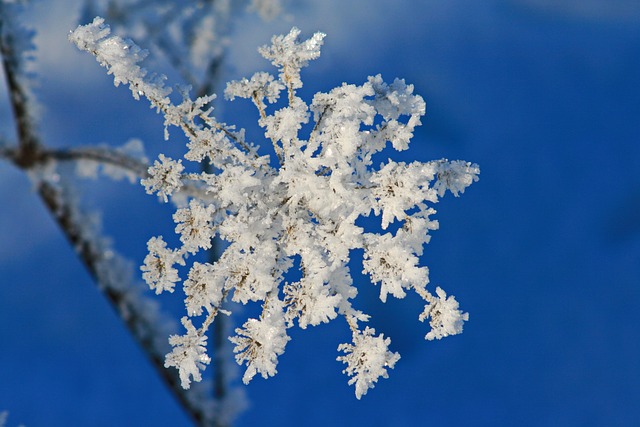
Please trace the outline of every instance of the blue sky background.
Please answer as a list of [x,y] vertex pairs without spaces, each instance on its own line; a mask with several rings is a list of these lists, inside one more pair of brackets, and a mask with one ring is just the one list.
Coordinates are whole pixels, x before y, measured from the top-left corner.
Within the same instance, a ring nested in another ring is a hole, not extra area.
[[[292,19],[264,25],[249,17],[236,23],[227,77],[238,78],[269,67],[254,50],[273,34],[285,32],[295,23],[308,35],[319,30],[328,34],[322,56],[303,73],[309,95],[343,83],[363,83],[368,75],[406,78],[427,101],[427,115],[409,150],[397,158],[425,161],[443,157],[479,163],[482,178],[460,198],[447,197],[437,207],[440,227],[425,250],[424,263],[430,267],[432,283],[454,294],[471,317],[462,335],[435,342],[422,340],[427,328],[416,319],[422,308],[416,297],[379,303],[376,289],[362,280],[360,306],[373,316],[372,326],[392,339],[392,349],[403,355],[395,369],[359,402],[335,358],[337,344],[350,340],[346,325],[341,320],[304,331],[295,330],[278,367],[279,375],[267,381],[257,378],[246,389],[251,406],[236,425],[497,426],[640,426],[640,175],[640,4],[632,0],[543,0],[351,1],[308,1],[291,9]],[[22,174],[6,163],[0,165],[0,194],[4,201],[0,214],[0,410],[10,410],[9,425],[45,426],[188,425],[187,421],[82,267]],[[28,18],[37,31],[39,95],[42,105],[40,129],[45,143],[54,146],[106,143],[121,145],[132,137],[142,138],[152,157],[159,151],[177,152],[180,142],[162,142],[162,119],[113,82],[91,57],[78,52],[65,40],[78,15],[79,2],[39,1]],[[85,184],[86,206],[104,211],[104,227],[120,250],[140,264],[149,236],[172,233],[171,207],[158,205],[140,186],[99,181]],[[248,104],[222,107],[228,123],[255,113]],[[11,119],[4,88],[0,90],[0,130],[10,135]]]

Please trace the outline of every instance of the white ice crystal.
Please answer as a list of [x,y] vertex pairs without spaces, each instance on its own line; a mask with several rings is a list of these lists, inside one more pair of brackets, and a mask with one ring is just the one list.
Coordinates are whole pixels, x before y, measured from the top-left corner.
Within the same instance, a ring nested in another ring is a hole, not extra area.
[[192,199],[187,207],[178,209],[173,216],[174,221],[177,225],[175,230],[177,234],[180,234],[180,240],[183,244],[184,250],[191,253],[195,253],[200,249],[207,249],[211,248],[211,241],[215,231],[212,227],[214,210],[212,206],[205,206],[196,200]]
[[414,251],[406,245],[401,245],[404,234],[400,232],[395,237],[388,233],[382,235],[366,234],[370,243],[365,251],[365,258],[363,262],[363,272],[369,274],[373,283],[381,282],[380,298],[382,302],[386,302],[387,295],[390,294],[397,298],[404,298],[406,294],[404,288],[410,289],[417,286],[424,287],[429,281],[429,272],[427,267],[418,267],[419,260]]
[[217,273],[213,265],[208,263],[202,264],[195,261],[189,273],[188,279],[184,283],[184,289],[186,296],[185,302],[189,316],[201,316],[203,307],[208,312],[213,312],[215,307],[219,307],[223,298],[223,293],[224,277]]
[[419,319],[423,321],[428,318],[430,318],[429,322],[432,330],[424,337],[428,340],[439,339],[449,336],[462,333],[464,321],[468,321],[469,315],[459,310],[459,305],[454,296],[447,297],[446,293],[438,286],[436,290],[437,297],[431,297],[430,304],[426,305],[424,312],[420,315]]
[[271,45],[262,46],[259,50],[260,54],[280,70],[279,78],[286,86],[294,89],[301,88],[303,84],[300,78],[300,72],[302,68],[307,66],[309,61],[318,58],[325,34],[319,32],[314,34],[310,39],[301,42],[299,38],[301,31],[295,27],[286,35],[274,36],[271,41]]
[[454,196],[458,197],[460,193],[464,193],[466,187],[478,180],[479,169],[478,165],[458,160],[449,162],[445,160],[437,163],[437,180],[433,187],[441,198],[448,189]]
[[135,99],[145,96],[160,100],[166,105],[170,102],[168,96],[172,90],[164,86],[164,76],[150,74],[138,65],[149,53],[136,45],[130,40],[125,40],[117,36],[112,36],[109,26],[105,25],[103,18],[96,17],[91,24],[79,27],[69,35],[69,39],[81,49],[93,53],[102,66],[107,67],[109,74],[114,75],[114,84],[118,87],[121,83],[128,84]]
[[227,86],[225,92],[225,97],[230,100],[234,100],[236,97],[252,99],[258,108],[263,109],[267,106],[261,101],[266,98],[269,103],[273,103],[277,101],[280,95],[281,91],[285,89],[284,85],[271,74],[264,72],[258,72],[248,80],[244,78],[238,81],[230,82]]
[[338,351],[342,351],[346,354],[336,359],[348,365],[343,372],[353,377],[349,381],[350,385],[355,383],[355,394],[359,400],[369,389],[374,387],[379,377],[388,378],[387,368],[391,369],[400,358],[400,354],[391,352],[388,348],[391,342],[390,338],[385,339],[383,334],[374,337],[375,330],[371,328],[367,327],[362,332],[356,331],[353,336],[353,344],[342,344],[338,347]]
[[210,363],[210,359],[206,352],[207,340],[207,336],[195,328],[188,317],[182,317],[182,323],[187,331],[185,335],[173,335],[169,338],[169,342],[173,347],[172,352],[167,355],[165,362],[165,367],[174,367],[178,369],[182,387],[186,389],[190,388],[191,378],[195,381],[201,381],[201,371]]
[[150,288],[158,294],[164,291],[174,292],[175,283],[180,280],[177,269],[173,266],[177,264],[185,265],[182,255],[178,252],[166,247],[166,242],[160,237],[153,237],[148,242],[147,247],[149,252],[144,260],[144,264],[141,269],[143,272],[143,278]]
[[284,353],[285,347],[290,338],[286,333],[286,327],[282,310],[282,303],[275,297],[265,302],[266,307],[259,319],[248,319],[241,328],[236,329],[237,336],[230,338],[236,346],[234,350],[238,364],[246,363],[247,367],[242,381],[247,385],[257,372],[265,379],[277,373],[276,367],[278,362],[278,356]]
[[[215,264],[192,263],[184,287],[188,317],[205,317],[197,331],[189,319],[183,341],[172,336],[173,350],[166,363],[179,368],[181,377],[200,378],[197,370],[205,368],[205,352],[198,347],[226,298],[244,304],[254,302],[262,305],[261,316],[247,320],[232,338],[238,363],[246,366],[243,382],[248,382],[258,373],[265,378],[275,375],[278,359],[289,339],[287,329],[297,325],[303,329],[343,317],[351,329],[353,342],[338,347],[359,399],[381,377],[385,378],[400,356],[388,350],[391,340],[360,324],[370,318],[351,304],[359,292],[351,275],[353,250],[363,253],[362,269],[379,288],[382,302],[390,295],[400,298],[413,291],[428,304],[420,319],[430,318],[429,340],[459,333],[468,316],[460,311],[456,300],[437,287],[435,297],[427,289],[429,270],[420,263],[424,245],[430,241],[430,232],[438,228],[433,206],[448,190],[456,196],[477,179],[479,166],[461,161],[438,160],[427,162],[398,163],[390,160],[374,166],[374,155],[389,147],[405,151],[425,111],[425,102],[404,79],[385,83],[380,75],[369,77],[362,85],[344,84],[326,93],[317,93],[309,103],[297,94],[302,85],[301,69],[318,57],[325,35],[319,32],[303,41],[296,27],[285,35],[273,37],[271,45],[260,48],[260,53],[277,67],[278,75],[260,72],[249,78],[227,84],[226,99],[247,98],[257,107],[256,119],[264,131],[264,142],[272,146],[278,160],[260,153],[257,145],[245,140],[244,130],[216,121],[209,106],[212,95],[192,100],[184,90],[178,106],[167,100],[162,78],[149,79],[139,65],[140,49],[112,35],[99,19],[71,34],[78,47],[89,51],[121,81],[139,89],[165,117],[165,125],[180,127],[188,138],[186,160],[196,162],[208,159],[214,168],[209,172],[183,174],[184,165],[161,155],[149,172],[151,176],[142,183],[166,200],[188,183],[201,191],[190,194],[191,201],[174,214],[181,245],[169,250],[161,237],[149,241],[149,254],[142,269],[144,278],[155,291],[172,290],[179,279],[175,265],[183,263],[186,257],[207,248],[215,235],[229,243]],[[356,221],[373,215],[379,219],[383,232],[376,232]],[[127,50],[133,57],[121,59]],[[277,101],[284,92],[286,100]]]
[[148,169],[149,177],[141,181],[145,188],[148,194],[156,193],[167,203],[168,197],[182,186],[181,173],[184,169],[182,165],[181,160],[175,161],[160,153],[159,160],[155,161],[153,166]]

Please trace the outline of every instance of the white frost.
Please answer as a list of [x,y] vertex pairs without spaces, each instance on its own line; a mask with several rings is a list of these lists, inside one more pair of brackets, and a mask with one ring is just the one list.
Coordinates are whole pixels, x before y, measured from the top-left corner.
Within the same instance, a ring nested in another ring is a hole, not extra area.
[[427,340],[440,339],[448,336],[462,333],[464,321],[468,321],[469,315],[459,310],[459,305],[454,296],[447,297],[446,293],[438,286],[436,290],[437,297],[431,297],[430,302],[425,308],[424,312],[420,315],[419,319],[423,321],[428,318],[430,318],[429,322],[432,329],[425,337]]
[[257,372],[265,379],[277,373],[276,367],[278,362],[278,356],[284,353],[284,349],[290,338],[286,333],[286,327],[282,310],[282,305],[280,301],[274,298],[265,302],[267,306],[260,319],[248,319],[242,327],[236,329],[237,336],[230,339],[236,345],[234,350],[238,364],[246,363],[247,367],[242,381],[247,385]]
[[144,264],[141,268],[143,273],[142,277],[152,290],[159,294],[164,291],[174,292],[175,283],[180,280],[177,269],[173,265],[178,264],[185,265],[181,254],[177,251],[167,248],[162,236],[150,238],[147,247],[149,252],[144,260]]
[[172,335],[168,341],[173,347],[172,352],[168,354],[165,360],[165,367],[175,367],[178,369],[182,387],[186,389],[190,389],[191,379],[198,381],[202,381],[201,372],[210,362],[210,358],[206,355],[207,336],[199,332],[187,317],[182,317],[182,323],[188,332],[184,335]]
[[350,385],[355,383],[355,394],[359,400],[369,389],[374,387],[379,377],[388,378],[387,368],[392,369],[400,358],[400,354],[389,352],[388,347],[391,342],[390,338],[385,339],[383,334],[374,337],[375,330],[366,326],[365,331],[354,333],[353,338],[353,344],[342,344],[338,347],[338,351],[342,351],[346,354],[338,357],[337,360],[347,364],[343,372],[352,377],[349,381]]
[[[184,265],[186,256],[210,247],[211,239],[218,236],[228,243],[216,264],[191,263],[184,286],[187,336],[170,338],[174,349],[166,363],[179,369],[183,384],[189,386],[191,377],[196,382],[208,361],[205,351],[206,333],[226,298],[244,304],[254,302],[263,305],[260,317],[248,319],[230,340],[235,344],[236,362],[247,367],[243,379],[246,384],[258,373],[265,378],[275,375],[278,360],[290,338],[286,330],[296,324],[303,329],[343,317],[348,321],[354,343],[340,345],[347,372],[359,398],[393,367],[401,356],[389,350],[391,340],[360,324],[370,317],[351,305],[358,292],[351,274],[353,251],[363,252],[363,270],[379,288],[382,302],[390,295],[401,299],[411,291],[426,301],[427,307],[420,319],[431,319],[427,340],[460,333],[468,315],[459,311],[457,301],[437,287],[435,297],[426,290],[430,272],[419,260],[432,231],[438,228],[434,206],[447,190],[457,196],[478,177],[479,166],[467,162],[442,160],[402,163],[391,160],[374,166],[373,156],[388,147],[405,151],[425,111],[425,102],[404,79],[386,83],[380,75],[369,77],[362,85],[344,84],[325,93],[317,93],[309,103],[296,92],[303,86],[300,70],[319,56],[325,35],[320,32],[303,41],[297,28],[284,35],[273,37],[270,45],[258,49],[278,70],[277,76],[264,72],[227,84],[226,99],[249,98],[257,110],[256,119],[264,131],[264,142],[272,145],[278,159],[258,154],[257,144],[245,141],[245,132],[212,118],[211,95],[193,100],[185,89],[177,106],[166,97],[162,79],[152,79],[137,65],[145,54],[131,42],[111,36],[103,22],[98,20],[73,32],[72,38],[80,48],[91,51],[114,76],[116,83],[122,82],[138,89],[165,116],[165,124],[181,128],[189,140],[185,160],[199,162],[208,157],[213,171],[185,175],[182,163],[161,155],[149,170],[150,177],[142,182],[149,191],[165,199],[184,187],[186,180],[200,192],[189,193],[190,201],[173,215],[181,245],[173,250],[160,238],[151,239],[142,274],[152,289],[172,291],[179,280],[176,264]],[[357,221],[374,214],[380,221],[383,233],[368,229]],[[286,274],[295,268],[298,279],[285,284]],[[190,321],[197,316],[206,316],[198,330]],[[284,91],[287,100],[279,100]]]
[[145,187],[148,194],[157,193],[160,198],[167,202],[169,196],[182,187],[181,173],[184,169],[181,160],[175,161],[160,153],[159,160],[154,161],[154,165],[148,169],[149,177],[140,181]]

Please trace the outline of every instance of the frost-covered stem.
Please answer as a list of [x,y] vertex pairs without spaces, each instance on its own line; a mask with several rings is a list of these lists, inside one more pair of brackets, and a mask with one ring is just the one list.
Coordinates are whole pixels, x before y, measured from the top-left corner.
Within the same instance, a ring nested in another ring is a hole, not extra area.
[[[152,25],[146,21],[145,26],[149,40],[155,40],[156,46],[167,59],[170,64],[180,75],[185,82],[193,87],[198,97],[204,96],[212,93],[217,84],[219,77],[219,70],[223,62],[224,53],[214,56],[205,69],[205,75],[200,83],[194,72],[189,69],[189,61],[180,54],[181,50],[175,44],[167,34],[167,29],[179,14],[179,8],[184,7],[177,2],[171,3],[165,2],[165,8],[167,3],[171,9],[160,15],[162,19]],[[121,24],[124,28],[133,21],[132,17],[150,7],[158,6],[156,0],[142,1],[130,3],[123,7],[111,2],[105,11],[104,16],[109,22]],[[207,0],[202,3],[214,4],[215,0]],[[92,16],[97,14],[92,9]]]
[[51,160],[58,161],[69,161],[88,160],[107,165],[116,166],[131,172],[137,176],[143,178],[148,177],[148,166],[146,163],[109,148],[105,147],[83,147],[64,149],[56,149],[50,150],[40,146],[36,139],[36,145],[37,149],[33,152],[28,164],[24,163],[23,147],[19,145],[17,149],[6,144],[0,144],[0,156],[9,160],[22,169],[29,169],[46,163]]
[[266,114],[264,102],[258,97],[258,94],[255,90],[252,94],[252,100],[259,112],[260,118],[264,120],[265,119],[267,118],[267,114]]
[[295,92],[294,88],[293,87],[293,81],[290,75],[290,71],[288,70],[289,66],[285,66],[283,72],[284,70],[284,78],[287,89],[289,106],[292,106],[294,102]]
[[[209,118],[201,114],[197,116],[210,126],[210,128],[223,132],[229,138],[236,143],[236,145],[246,152],[248,154],[252,154],[255,161],[259,158],[258,153],[247,144],[241,140],[237,138],[234,134],[225,127],[218,123],[212,124]],[[182,130],[188,135],[195,138],[196,136],[196,129],[188,123],[183,123]],[[165,113],[167,112],[163,110]],[[257,167],[257,165],[253,165]]]
[[[209,126],[209,127],[222,132],[236,144],[241,149],[248,154],[251,154],[256,161],[259,156],[251,147],[239,139],[230,131],[225,127],[218,123],[212,123],[210,119],[202,113],[196,116]],[[163,102],[164,101],[146,93],[140,88],[138,83],[131,81],[130,84],[137,89],[140,93],[144,94],[154,107],[165,116],[169,116],[173,113],[171,111],[172,106]],[[197,139],[197,134],[198,130],[195,124],[189,123],[184,117],[178,125],[187,136],[191,138]],[[89,49],[87,51],[93,55],[98,56],[99,52]]]
[[[60,161],[78,161],[87,160],[106,165],[110,165],[118,167],[133,173],[140,178],[145,178],[149,177],[148,169],[149,164],[107,147],[77,147],[79,148],[59,149],[49,150],[45,148],[37,149],[37,155],[32,159],[30,167],[42,165],[46,164],[49,160]],[[197,197],[206,200],[211,198],[203,188],[195,183],[200,177],[196,174],[182,174],[181,179],[183,183],[180,191],[192,197]],[[20,154],[20,149],[9,146],[5,144],[0,144],[0,158],[6,158],[22,169],[26,168],[18,162]]]
[[[185,65],[182,57],[178,54],[179,50],[174,48],[162,35],[176,14],[170,12],[162,15],[162,20],[156,23],[153,26],[146,23],[145,28],[149,35],[149,38],[155,38],[157,41],[157,46],[167,58],[169,62],[178,72],[186,82],[193,85],[195,82],[195,78]],[[118,22],[124,26],[131,23],[131,17],[140,11],[157,3],[155,0],[147,0],[130,3],[123,7],[119,6],[116,2],[112,1],[108,4],[105,13],[105,17],[112,22]],[[91,14],[95,16],[93,9]]]
[[348,324],[350,329],[353,334],[358,334],[359,330],[356,317],[353,317],[355,316],[349,314],[345,314],[345,318]]
[[418,286],[414,286],[413,289],[424,301],[431,302],[433,299],[433,295],[430,293],[425,289]]
[[318,118],[310,134],[309,141],[309,145],[312,145],[317,137],[318,131],[322,123],[324,117],[330,107],[328,105],[323,108],[323,109]]
[[[218,315],[220,313],[221,307],[215,307],[209,314],[203,323],[200,329],[200,333],[201,335],[205,335],[207,331]],[[223,293],[223,300],[225,299],[228,294],[228,290]]]
[[116,166],[134,173],[140,178],[144,178],[148,177],[148,169],[149,165],[141,161],[115,150],[104,147],[81,147],[77,148],[52,150],[46,150],[41,154],[46,158],[63,161],[76,160],[89,160],[104,164]]

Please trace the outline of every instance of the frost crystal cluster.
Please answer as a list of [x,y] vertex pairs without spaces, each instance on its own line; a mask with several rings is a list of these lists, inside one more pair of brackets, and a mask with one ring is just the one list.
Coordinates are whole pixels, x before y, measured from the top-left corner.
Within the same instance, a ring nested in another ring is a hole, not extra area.
[[[303,41],[296,27],[258,51],[278,69],[277,75],[264,72],[226,85],[226,99],[245,98],[253,102],[266,141],[272,145],[277,161],[259,151],[258,146],[245,140],[245,133],[215,119],[209,106],[214,96],[191,99],[187,90],[180,89],[181,103],[173,102],[163,78],[150,74],[138,65],[146,54],[132,42],[112,35],[102,19],[96,18],[92,24],[80,27],[69,36],[79,48],[91,52],[114,77],[116,84],[128,84],[136,98],[144,95],[165,118],[165,127],[179,126],[189,139],[185,162],[210,162],[210,172],[186,173],[182,161],[160,155],[142,184],[165,201],[180,194],[183,201],[173,216],[181,245],[170,249],[161,235],[148,241],[149,252],[142,267],[144,279],[155,292],[173,291],[178,282],[184,287],[187,314],[182,321],[187,334],[169,338],[174,350],[166,357],[166,366],[176,366],[185,389],[201,378],[200,372],[211,361],[206,352],[207,331],[216,316],[223,314],[222,301],[262,304],[262,314],[245,322],[231,338],[238,363],[247,365],[243,380],[247,384],[257,373],[265,378],[275,375],[278,360],[290,338],[286,331],[296,324],[303,329],[343,317],[351,330],[353,341],[337,347],[359,399],[401,358],[389,349],[390,339],[363,325],[369,317],[352,304],[358,292],[352,280],[350,257],[355,250],[363,253],[362,269],[379,288],[382,302],[390,295],[402,299],[411,290],[427,303],[419,320],[428,320],[431,328],[425,337],[430,340],[460,333],[468,316],[459,309],[457,301],[438,287],[434,295],[426,289],[429,279],[428,269],[418,263],[431,232],[439,227],[432,207],[448,190],[458,197],[479,175],[479,166],[467,162],[442,160],[406,163],[387,160],[376,168],[373,156],[391,145],[396,151],[406,150],[425,110],[425,103],[403,79],[387,83],[378,74],[361,85],[344,84],[326,93],[317,93],[309,103],[297,95],[303,84],[300,73],[310,60],[318,58],[325,34],[318,33]],[[189,257],[208,248],[216,235],[229,243],[216,263],[187,262]],[[376,216],[383,232],[368,231],[358,219]]]

